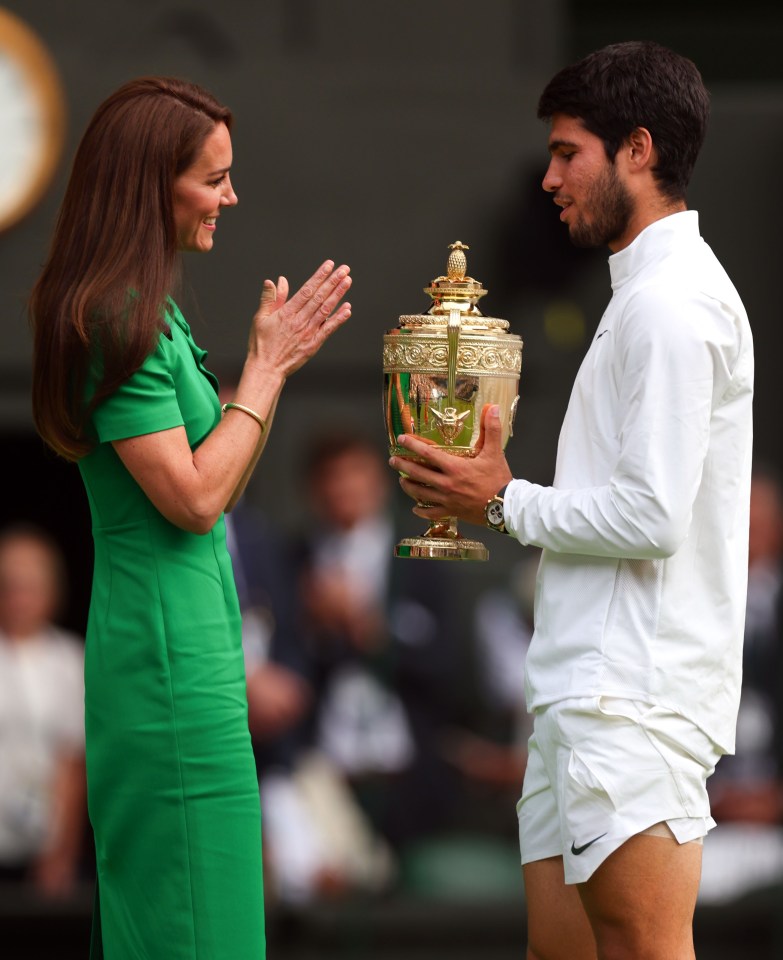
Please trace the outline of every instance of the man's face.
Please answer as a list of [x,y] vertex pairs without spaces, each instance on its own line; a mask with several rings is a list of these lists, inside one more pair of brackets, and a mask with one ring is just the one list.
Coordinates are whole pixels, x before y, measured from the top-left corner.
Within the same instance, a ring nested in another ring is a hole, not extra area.
[[609,246],[614,252],[627,245],[626,237],[634,211],[634,199],[618,173],[615,163],[607,158],[602,140],[585,129],[580,120],[563,114],[555,114],[552,120],[549,141],[550,163],[542,183],[543,189],[553,194],[554,201],[561,209],[560,220],[568,225],[570,239],[576,246],[587,247]]

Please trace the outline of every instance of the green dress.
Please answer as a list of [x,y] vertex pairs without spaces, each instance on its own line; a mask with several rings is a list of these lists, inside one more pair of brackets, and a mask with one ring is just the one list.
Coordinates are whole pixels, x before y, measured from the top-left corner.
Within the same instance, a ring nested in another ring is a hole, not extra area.
[[110,441],[183,426],[194,449],[220,421],[217,385],[175,304],[168,302],[169,329],[139,370],[95,411],[92,421],[99,443],[79,462],[92,513],[95,565],[85,652],[86,719],[89,811],[95,838],[98,880],[91,957],[96,960],[256,960],[265,956],[259,795],[249,733],[239,607],[222,517],[206,536],[177,528],[158,512],[122,464]]

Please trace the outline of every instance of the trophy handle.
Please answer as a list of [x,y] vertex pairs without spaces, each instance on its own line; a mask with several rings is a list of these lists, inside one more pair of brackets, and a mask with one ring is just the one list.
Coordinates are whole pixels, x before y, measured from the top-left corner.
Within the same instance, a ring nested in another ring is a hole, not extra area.
[[455,404],[457,364],[458,360],[461,319],[461,312],[457,309],[451,309],[449,315],[447,330],[448,358],[447,365],[447,399],[449,407],[454,408]]
[[449,313],[447,328],[447,380],[446,405],[444,409],[439,405],[429,404],[429,410],[435,419],[435,425],[441,436],[446,447],[452,446],[464,428],[464,421],[470,416],[471,410],[459,412],[456,405],[456,387],[461,325],[462,315],[458,309],[452,309]]

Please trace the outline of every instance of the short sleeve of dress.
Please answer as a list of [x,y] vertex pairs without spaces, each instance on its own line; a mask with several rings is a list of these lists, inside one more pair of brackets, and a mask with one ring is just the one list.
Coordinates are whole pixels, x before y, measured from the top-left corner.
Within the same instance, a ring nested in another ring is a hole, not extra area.
[[131,377],[101,403],[92,414],[92,422],[100,442],[109,442],[173,428],[184,424],[176,392],[173,373],[174,353],[170,339],[165,334],[161,334],[157,347]]

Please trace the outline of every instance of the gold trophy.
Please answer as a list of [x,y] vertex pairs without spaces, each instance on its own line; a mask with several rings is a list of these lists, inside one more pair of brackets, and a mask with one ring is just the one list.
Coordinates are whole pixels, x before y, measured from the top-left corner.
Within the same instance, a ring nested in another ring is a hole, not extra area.
[[[427,314],[399,316],[399,325],[384,335],[384,408],[391,455],[411,458],[411,453],[397,443],[397,436],[407,433],[440,446],[452,456],[474,457],[484,405],[499,404],[501,415],[503,448],[512,434],[517,404],[523,342],[519,336],[508,333],[509,321],[483,316],[476,304],[487,292],[480,282],[467,275],[466,246],[459,241],[449,245],[447,276],[439,276],[424,290],[433,301]],[[434,521],[422,536],[402,539],[395,549],[395,557],[461,560],[487,560],[489,553],[483,542],[463,537],[458,531],[456,517]]]

